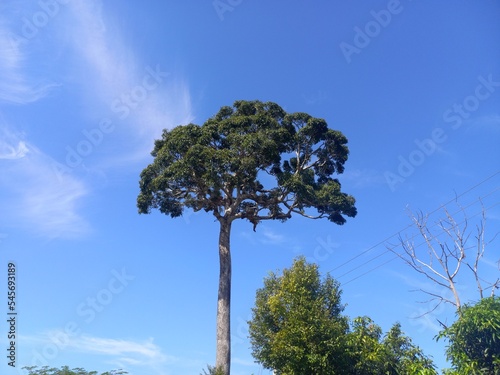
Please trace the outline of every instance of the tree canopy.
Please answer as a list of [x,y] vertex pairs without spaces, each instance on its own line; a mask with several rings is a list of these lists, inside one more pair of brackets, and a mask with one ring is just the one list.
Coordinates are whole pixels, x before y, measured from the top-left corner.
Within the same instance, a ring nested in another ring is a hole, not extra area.
[[281,276],[272,273],[264,281],[264,288],[257,290],[253,317],[249,324],[250,336],[254,358],[266,368],[277,370],[279,374],[333,374],[348,366],[345,355],[346,345],[344,338],[348,331],[348,319],[340,314],[345,307],[341,304],[339,284],[329,276],[322,283],[316,266],[307,264],[301,257],[293,265],[291,269],[283,271]]
[[444,338],[447,339],[449,344],[446,351],[447,355],[453,366],[453,370],[447,373],[452,374],[472,374],[495,375],[500,374],[500,297],[493,297],[484,298],[475,304],[466,304],[459,309],[457,313],[457,320],[450,326],[446,328],[438,335],[438,339]]
[[341,302],[340,284],[329,275],[321,279],[317,265],[306,263],[305,258],[298,258],[290,269],[284,269],[282,275],[271,273],[264,281],[264,287],[257,291],[255,305],[249,327],[253,357],[266,368],[273,369],[278,375],[297,375],[301,374],[320,375],[344,374],[353,375],[433,375],[437,374],[431,359],[425,356],[420,348],[412,343],[411,339],[404,335],[399,324],[395,323],[388,333],[384,336],[380,327],[367,317],[359,317],[352,320],[342,314],[344,307]]
[[[343,224],[346,217],[356,216],[355,201],[353,197],[342,192],[340,182],[332,176],[343,173],[348,154],[347,139],[340,131],[329,129],[325,120],[313,117],[305,113],[287,113],[278,105],[272,102],[248,101],[236,101],[233,107],[226,106],[201,126],[190,124],[163,131],[162,139],[156,141],[152,154],[155,159],[142,173],[138,201],[139,213],[148,213],[153,207],[172,217],[180,216],[185,208],[211,212],[217,217],[228,215],[233,219],[244,218],[256,225],[262,220],[270,219],[287,220],[294,213],[313,218],[324,217],[337,224]],[[307,212],[308,208],[315,208],[317,213]]]
[[384,336],[381,327],[375,324],[371,318],[365,316],[355,318],[351,324],[351,330],[347,337],[351,367],[345,374],[358,375],[436,375],[437,372],[431,358],[425,355],[419,347],[413,344],[412,340],[404,334],[399,323],[395,323]]

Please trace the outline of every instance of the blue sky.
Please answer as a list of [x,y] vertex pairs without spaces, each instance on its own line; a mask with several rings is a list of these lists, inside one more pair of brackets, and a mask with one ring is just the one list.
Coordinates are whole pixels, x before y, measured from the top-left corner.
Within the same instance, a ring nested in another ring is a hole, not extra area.
[[[473,228],[482,203],[487,209],[487,235],[490,239],[499,228],[500,52],[500,4],[496,1],[421,1],[319,2],[313,6],[303,1],[272,2],[237,0],[203,1],[155,1],[43,0],[36,2],[4,0],[0,6],[0,264],[2,299],[7,307],[7,263],[13,261],[17,268],[17,365],[45,364],[103,371],[121,367],[136,375],[193,375],[215,360],[215,317],[218,275],[217,224],[209,214],[188,212],[176,220],[157,214],[139,215],[135,206],[140,171],[152,160],[149,154],[162,129],[192,122],[201,124],[221,107],[240,99],[274,101],[290,112],[301,111],[326,120],[331,128],[340,130],[349,138],[350,157],[340,178],[344,191],[356,196],[359,215],[340,227],[327,222],[295,218],[285,223],[262,223],[255,234],[247,221],[234,223],[232,235],[233,269],[232,325],[233,337],[233,374],[269,374],[252,361],[246,326],[256,292],[267,273],[289,267],[296,256],[303,255],[340,280],[349,316],[369,315],[386,330],[397,320],[416,343],[444,367],[444,343],[433,340],[438,328],[437,320],[453,322],[453,309],[440,307],[431,314],[417,318],[433,307],[424,294],[411,291],[425,287],[440,295],[445,295],[388,252],[386,245],[414,233],[407,209],[432,212],[431,223],[442,217],[441,204],[456,212],[454,197],[465,207]],[[498,242],[492,243],[481,265],[486,279],[498,278]],[[472,282],[464,279],[459,285],[465,300],[477,298]],[[3,374],[18,374],[3,359],[0,364]],[[7,348],[7,337],[3,332],[0,341]],[[7,333],[6,312],[1,331]]]

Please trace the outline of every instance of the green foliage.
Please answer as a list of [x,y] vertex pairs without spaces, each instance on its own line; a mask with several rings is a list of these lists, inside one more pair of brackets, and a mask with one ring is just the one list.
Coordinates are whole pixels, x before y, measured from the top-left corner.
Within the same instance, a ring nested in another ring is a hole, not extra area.
[[481,299],[476,305],[465,305],[457,312],[457,321],[440,333],[437,338],[439,339],[443,338],[447,339],[449,344],[446,351],[447,355],[453,366],[453,370],[448,372],[450,374],[484,374],[493,375],[500,374],[500,297],[490,297]]
[[362,375],[433,375],[437,374],[431,360],[423,355],[421,349],[414,345],[408,337],[404,335],[399,324],[395,324],[384,337],[381,329],[369,317],[359,317],[350,322],[348,318],[342,315],[344,307],[341,303],[341,292],[338,282],[328,275],[322,280],[316,265],[307,263],[303,258],[297,258],[290,269],[285,269],[281,276],[271,273],[264,281],[264,287],[256,292],[256,301],[249,327],[253,357],[266,368],[275,370],[277,374],[285,375],[316,374],[326,375],[335,374]]
[[[313,217],[325,217],[336,224],[343,224],[347,218],[356,216],[355,201],[353,197],[342,192],[339,181],[333,175],[342,173],[348,156],[347,140],[341,132],[329,129],[325,121],[303,113],[287,113],[275,103],[255,101],[236,101],[233,107],[222,107],[217,114],[200,126],[191,124],[164,131],[161,139],[156,141],[152,154],[155,159],[141,174],[140,191],[137,202],[140,213],[149,213],[152,207],[172,217],[179,217],[185,208],[211,212],[217,217],[225,215],[229,217],[246,219],[256,225],[262,220],[273,219],[285,221],[294,213],[309,216],[309,209],[315,208],[317,212]],[[264,188],[263,182],[270,184]]]
[[[29,375],[98,375],[98,371],[87,371],[82,368],[77,368],[71,369],[67,366],[62,366],[60,369],[47,366],[40,367],[36,366],[27,366],[22,368],[27,370]],[[101,375],[118,375],[127,374],[128,372],[121,370],[111,370],[113,371],[101,373]]]
[[431,359],[424,355],[423,351],[417,346],[413,344],[411,339],[402,332],[400,323],[396,323],[391,328],[382,342],[385,349],[384,370],[383,374],[408,375],[432,375],[437,374],[435,367]]
[[354,375],[433,375],[437,374],[431,359],[425,356],[420,348],[414,345],[409,337],[405,336],[399,323],[394,324],[386,335],[383,338],[382,329],[377,325],[368,317],[357,317],[351,324],[351,330],[348,336],[350,362],[353,368],[348,373]]
[[351,360],[352,374],[382,374],[383,362],[379,359],[385,354],[384,347],[380,341],[382,334],[382,329],[378,326],[368,317],[359,317],[354,319],[351,325],[351,332],[347,335],[348,349],[349,356]]
[[341,339],[347,333],[348,327],[347,319],[341,315],[343,308],[340,302],[340,292],[338,283],[329,277],[322,282],[316,265],[307,264],[303,258],[298,258],[290,270],[284,270],[282,277],[272,273],[264,281],[264,288],[258,290],[252,320],[248,323],[254,358],[266,368],[278,370],[280,374],[297,374],[336,373],[347,363],[339,363],[338,358],[343,356],[345,346]]

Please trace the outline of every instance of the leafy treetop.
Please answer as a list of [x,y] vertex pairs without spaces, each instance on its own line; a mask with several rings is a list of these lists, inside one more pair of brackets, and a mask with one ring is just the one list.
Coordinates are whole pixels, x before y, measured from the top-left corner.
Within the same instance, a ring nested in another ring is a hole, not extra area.
[[[329,129],[325,120],[313,117],[305,113],[287,113],[278,105],[272,102],[248,101],[236,101],[233,107],[226,106],[201,126],[191,124],[164,131],[160,140],[156,140],[152,155],[155,159],[141,174],[138,208],[140,213],[149,213],[152,207],[174,218],[182,215],[184,208],[212,212],[218,219],[225,218],[232,220],[240,218],[247,219],[256,226],[261,220],[276,219],[285,221],[294,213],[311,218],[326,218],[339,225],[346,221],[345,216],[353,218],[356,214],[355,201],[353,197],[342,192],[340,183],[333,175],[342,173],[348,156],[347,139],[340,131]],[[275,181],[269,186],[263,186],[270,180]],[[309,208],[315,208],[317,213],[310,212]]]
[[446,351],[448,359],[452,362],[453,369],[445,373],[450,375],[473,374],[495,375],[500,374],[500,297],[491,296],[493,297],[484,298],[475,304],[465,304],[458,310],[457,315],[458,319],[450,326],[441,331],[437,337],[439,339],[444,338],[448,340],[448,345]]

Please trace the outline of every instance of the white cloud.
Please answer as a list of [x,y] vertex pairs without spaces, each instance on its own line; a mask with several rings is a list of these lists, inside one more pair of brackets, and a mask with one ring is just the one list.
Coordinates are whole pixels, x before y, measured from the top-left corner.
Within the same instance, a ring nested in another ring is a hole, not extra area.
[[25,104],[39,100],[47,95],[56,84],[51,83],[47,83],[39,79],[29,78],[25,72],[25,67],[27,58],[24,43],[16,42],[10,29],[6,24],[2,16],[0,16],[0,102],[20,104]]
[[0,145],[0,184],[2,212],[0,219],[1,225],[18,227],[44,237],[53,238],[61,237],[66,238],[78,237],[90,231],[90,225],[79,215],[78,210],[80,201],[88,192],[84,183],[70,175],[58,176],[55,172],[53,160],[27,141],[3,127],[0,131],[2,138]]
[[266,227],[263,227],[262,233],[261,233],[264,238],[260,240],[262,243],[267,244],[276,245],[284,243],[286,241],[286,237],[284,235],[280,234],[277,233]]
[[[0,103],[5,102],[26,105],[46,97],[57,86],[69,88],[78,87],[79,91],[71,91],[80,96],[80,107],[85,106],[86,121],[99,121],[110,116],[116,130],[107,136],[106,142],[101,145],[91,168],[105,169],[127,166],[134,162],[142,162],[148,158],[153,147],[153,141],[161,136],[162,129],[188,123],[193,120],[189,88],[181,75],[170,72],[166,62],[160,61],[143,61],[136,52],[131,40],[125,40],[117,19],[113,19],[112,6],[100,0],[73,0],[64,5],[60,4],[56,15],[51,16],[49,26],[40,28],[31,38],[23,38],[24,13],[28,19],[31,11],[20,3],[12,2],[9,9],[2,8],[0,15]],[[116,103],[133,94],[134,90],[143,86],[149,69],[157,69],[170,74],[149,87],[144,98],[132,105],[128,104],[126,113],[118,111]],[[0,149],[0,154],[7,158],[18,157],[23,151],[12,144],[15,150]],[[33,74],[42,71],[44,77],[55,77],[60,83],[56,84]],[[37,4],[31,4],[34,12],[40,10]],[[129,144],[126,149],[121,146],[125,143]]]
[[[161,61],[140,61],[129,41],[124,40],[120,29],[115,27],[109,16],[107,6],[100,0],[74,0],[60,7],[59,16],[50,19],[50,26],[39,30],[35,36],[19,42],[13,41],[13,36],[22,34],[22,19],[17,3],[0,14],[0,102],[14,103],[26,106],[47,96],[55,85],[39,79],[31,72],[41,71],[55,74],[61,81],[61,86],[71,83],[68,88],[80,83],[81,100],[85,101],[86,115],[95,121],[101,112],[103,118],[108,117],[113,111],[112,120],[116,128],[96,150],[91,163],[85,166],[92,170],[103,170],[130,165],[149,158],[154,139],[160,137],[162,129],[190,122],[192,118],[189,89],[182,77],[170,73]],[[28,229],[42,236],[55,237],[77,237],[89,232],[90,227],[79,211],[81,200],[89,193],[88,184],[75,177],[76,172],[62,176],[55,174],[54,167],[55,161],[16,130],[10,132],[16,136],[4,136],[4,126],[0,123],[0,202],[3,206],[0,224]],[[147,91],[147,97],[136,105],[130,107],[126,117],[111,109],[113,103],[142,85],[149,70],[157,68],[166,73],[154,88]],[[64,56],[56,62],[52,55]],[[125,142],[129,147],[122,147]]]
[[79,351],[104,355],[115,356],[121,359],[134,363],[139,363],[164,362],[168,360],[173,361],[174,357],[169,357],[163,354],[160,348],[153,342],[153,337],[143,341],[136,341],[95,337],[87,336],[86,335],[70,340],[69,347]]
[[[122,34],[105,12],[106,8],[100,0],[75,0],[66,5],[71,13],[62,30],[73,49],[80,58],[81,63],[73,66],[75,76],[80,77],[87,99],[107,115],[109,111],[113,111],[113,120],[120,123],[119,129],[125,129],[130,146],[126,153],[111,156],[102,163],[110,166],[122,164],[131,160],[142,160],[148,157],[153,146],[153,140],[160,137],[162,129],[193,121],[189,89],[183,78],[170,72],[160,61],[141,61],[135,54],[131,45],[123,40]],[[165,75],[144,91],[144,80],[151,70],[159,69]],[[133,105],[124,103],[123,97],[132,97]],[[134,93],[141,93],[145,96],[138,100],[134,99]],[[115,133],[114,138],[120,139]]]
[[15,0],[0,3],[0,102],[21,105],[32,103],[44,98],[52,92],[54,88],[60,85],[52,81],[43,71],[44,67],[53,66],[53,61],[47,61],[52,60],[55,51],[51,47],[44,44],[50,34],[47,24],[52,23],[52,19],[58,12],[48,17],[47,22],[43,26],[32,20],[35,14],[41,14],[42,9],[39,2],[31,2]]
[[89,85],[89,89],[91,96],[97,96],[102,100],[106,101],[127,89],[133,79],[134,74],[137,70],[137,64],[132,53],[123,42],[118,31],[107,28],[103,12],[103,3],[98,0],[85,1],[81,0],[70,1],[67,6],[71,14],[66,18],[66,23],[61,29],[74,50],[83,64],[77,67],[81,75]]
[[40,347],[57,343],[62,350],[67,353],[73,352],[77,353],[81,356],[90,356],[95,355],[103,357],[104,362],[109,363],[118,368],[126,369],[133,374],[133,368],[137,368],[142,371],[149,369],[146,373],[155,374],[164,374],[163,367],[167,365],[179,362],[179,359],[173,356],[165,354],[161,348],[155,343],[153,338],[149,338],[145,340],[118,339],[92,336],[88,335],[69,335],[62,330],[51,330],[38,335],[28,336],[22,336],[22,341],[28,344]]
[[27,146],[25,142],[16,138],[12,133],[8,132],[6,128],[0,129],[0,159],[9,159],[11,160],[20,159],[26,156],[29,151]]

